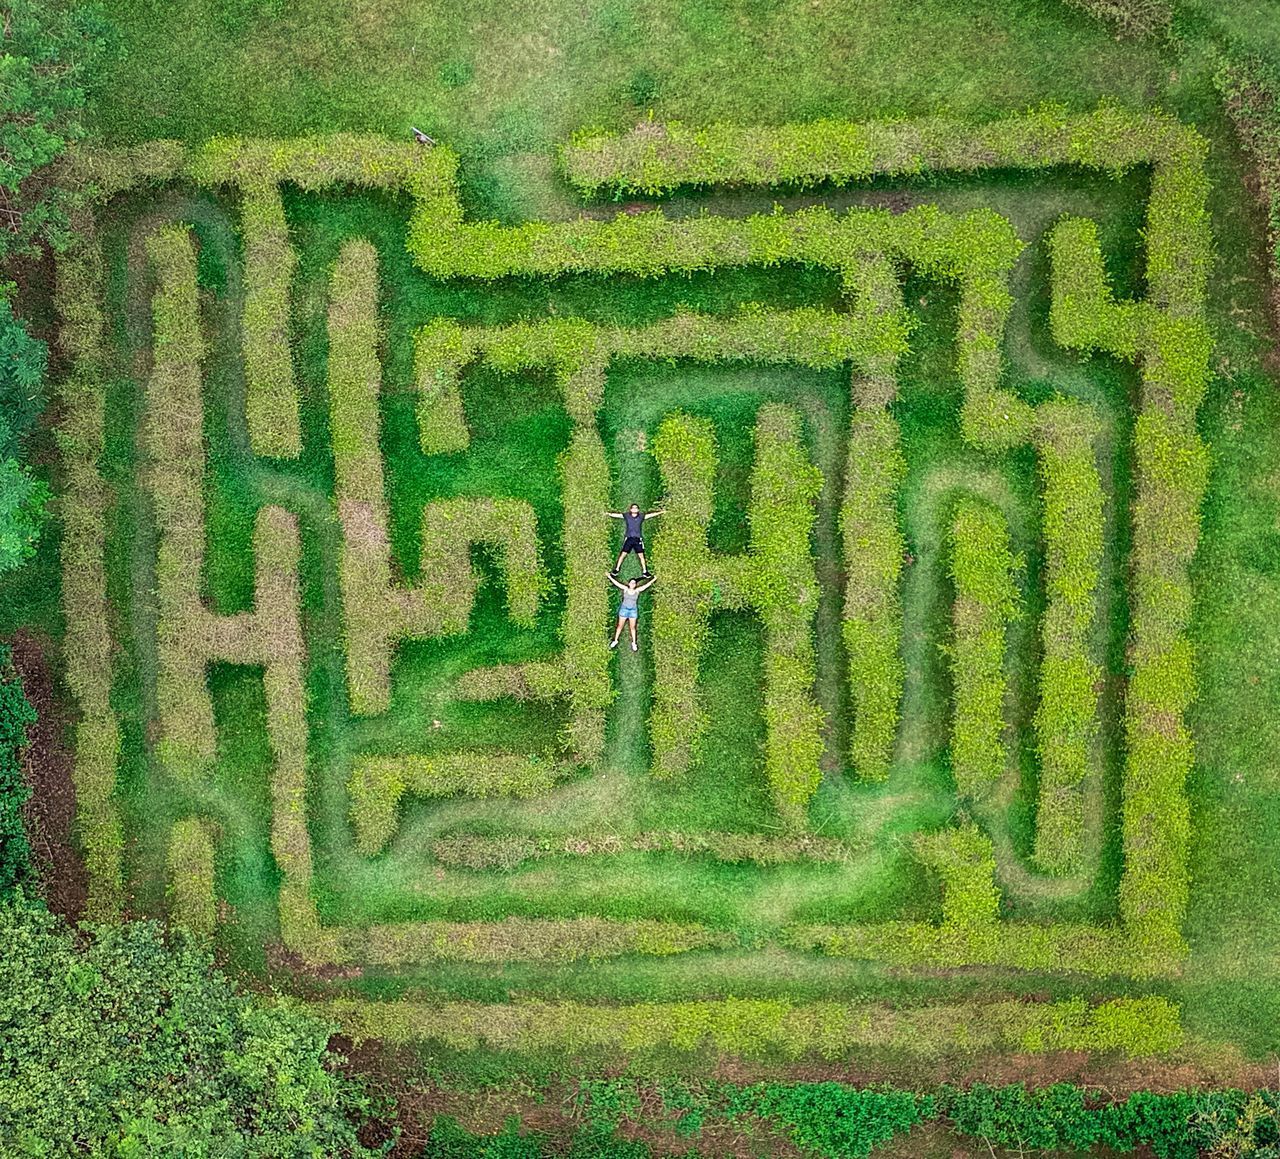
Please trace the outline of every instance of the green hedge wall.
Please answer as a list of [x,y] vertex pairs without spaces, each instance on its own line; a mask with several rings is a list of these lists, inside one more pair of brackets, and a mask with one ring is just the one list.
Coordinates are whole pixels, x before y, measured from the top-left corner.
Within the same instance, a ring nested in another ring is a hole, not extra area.
[[951,522],[951,573],[955,587],[951,665],[953,685],[953,723],[951,743],[951,761],[958,792],[965,797],[979,794],[1004,772],[1007,759],[1004,713],[1006,683],[1004,673],[1005,631],[1017,612],[1019,595],[1012,576],[1022,563],[1010,550],[1007,523],[998,509],[964,497],[958,503]]

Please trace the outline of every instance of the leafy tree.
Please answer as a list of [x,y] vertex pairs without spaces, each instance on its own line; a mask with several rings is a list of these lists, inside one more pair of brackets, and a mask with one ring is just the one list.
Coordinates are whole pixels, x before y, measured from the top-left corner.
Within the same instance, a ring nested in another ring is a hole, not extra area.
[[26,698],[20,681],[13,667],[8,649],[0,646],[0,896],[6,896],[15,885],[24,882],[30,874],[30,853],[21,813],[22,806],[31,793],[23,778],[18,754],[27,741],[27,728],[36,720],[36,714]]
[[213,969],[210,956],[179,932],[166,939],[156,923],[141,922],[97,929],[83,948],[63,921],[20,898],[0,903],[0,1153],[49,1157],[91,1155],[135,1158],[182,1155],[185,1159],[287,1159],[373,1156],[357,1142],[357,1122],[367,1111],[365,1096],[332,1068],[336,1058],[326,1050],[329,1028],[297,1005],[264,1005],[239,992]]
[[68,144],[84,136],[82,116],[87,100],[89,84],[110,44],[110,30],[100,5],[69,0],[3,0],[0,4],[0,33],[3,39],[3,54],[0,58],[0,105],[6,110],[0,122],[0,259],[12,252],[30,251],[41,240],[60,248],[68,240],[67,211],[73,192],[61,183],[51,164]]

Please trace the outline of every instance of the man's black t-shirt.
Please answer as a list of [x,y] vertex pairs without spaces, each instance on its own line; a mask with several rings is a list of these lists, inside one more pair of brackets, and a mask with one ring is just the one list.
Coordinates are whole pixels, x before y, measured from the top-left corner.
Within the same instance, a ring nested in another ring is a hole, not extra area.
[[625,525],[625,533],[627,538],[641,538],[643,523],[645,519],[645,513],[632,513],[628,511],[623,513]]

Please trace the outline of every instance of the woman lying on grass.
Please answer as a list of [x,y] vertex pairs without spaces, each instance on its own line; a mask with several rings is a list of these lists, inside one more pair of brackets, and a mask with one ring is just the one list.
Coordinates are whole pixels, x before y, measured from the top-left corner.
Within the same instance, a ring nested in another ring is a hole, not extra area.
[[605,573],[609,582],[623,593],[614,636],[610,643],[609,648],[616,648],[625,622],[629,622],[632,652],[638,651],[636,628],[638,611],[638,596],[657,581],[651,577],[642,586],[638,586],[637,580],[633,578],[624,583],[618,581],[612,573]]

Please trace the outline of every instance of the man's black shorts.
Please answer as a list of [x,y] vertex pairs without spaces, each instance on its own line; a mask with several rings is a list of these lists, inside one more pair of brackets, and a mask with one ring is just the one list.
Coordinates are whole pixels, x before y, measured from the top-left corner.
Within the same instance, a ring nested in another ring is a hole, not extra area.
[[642,538],[637,536],[630,536],[625,538],[622,547],[622,553],[636,552],[642,554],[645,550]]

